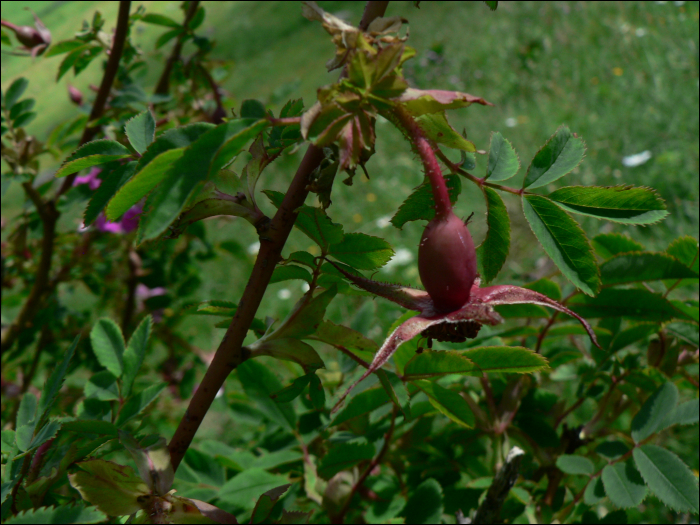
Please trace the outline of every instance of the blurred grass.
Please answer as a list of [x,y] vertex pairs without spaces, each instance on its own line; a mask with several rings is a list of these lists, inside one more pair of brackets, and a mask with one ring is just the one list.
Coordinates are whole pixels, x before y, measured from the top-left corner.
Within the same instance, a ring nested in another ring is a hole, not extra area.
[[[667,203],[670,215],[663,223],[648,227],[631,227],[576,217],[591,237],[600,232],[626,232],[652,249],[664,249],[677,235],[698,235],[698,4],[677,2],[612,3],[532,2],[502,3],[494,14],[481,3],[423,2],[419,11],[409,2],[390,4],[387,14],[403,16],[410,21],[410,43],[419,53],[406,67],[407,76],[416,87],[462,90],[494,102],[494,108],[477,106],[449,113],[454,128],[465,129],[478,148],[487,150],[491,131],[500,131],[515,145],[523,167],[509,185],[520,183],[532,156],[562,123],[583,137],[588,147],[587,158],[575,172],[551,186],[634,184],[656,188]],[[208,14],[200,30],[218,41],[213,57],[234,62],[233,72],[223,86],[231,95],[225,106],[238,108],[242,99],[258,98],[277,111],[288,98],[303,98],[307,107],[314,102],[316,88],[336,80],[338,71],[327,73],[324,66],[334,49],[321,25],[304,20],[297,2],[203,2]],[[404,255],[403,262],[380,271],[376,278],[418,284],[415,255],[423,224],[410,223],[400,232],[385,222],[422,178],[421,169],[399,134],[385,122],[377,123],[377,152],[368,165],[371,181],[358,176],[352,188],[336,183],[329,215],[350,230],[383,236]],[[2,76],[4,89],[20,74],[31,80],[27,95],[36,97],[38,117],[28,129],[43,140],[54,125],[76,113],[65,92],[69,81],[87,94],[87,85],[100,81],[101,68],[98,60],[75,80],[69,72],[57,85],[53,80],[62,57],[34,60],[2,55]],[[504,195],[512,220],[512,251],[498,282],[527,282],[548,273],[554,268],[534,239],[515,196]],[[97,8],[108,20],[105,29],[113,29],[117,2],[31,2],[32,7],[52,31],[54,43],[70,37]],[[250,253],[245,262],[224,253],[220,258],[200,262],[206,280],[199,297],[236,300],[244,286],[255,255]],[[142,82],[152,87],[170,48],[154,52],[154,41],[166,28],[137,25],[130,36],[141,46],[149,63]],[[258,238],[242,220],[214,219],[207,223],[208,236],[214,243],[234,239],[251,252]],[[292,281],[271,285],[258,315],[284,315],[302,291],[299,282]],[[477,243],[486,234],[483,198],[466,180],[456,211],[462,216],[477,212],[470,226]],[[303,151],[282,159],[265,173],[258,187],[285,191]],[[217,345],[221,331],[203,329],[201,317],[186,322],[183,334],[205,349]],[[368,330],[379,340],[398,310],[379,300]],[[356,24],[365,5],[360,2],[319,2],[323,8]],[[23,25],[33,22],[25,8],[27,2],[2,2],[2,17]],[[352,318],[366,299],[333,302],[329,315],[338,321]],[[15,185],[3,199],[2,211],[5,221],[18,213],[23,197]],[[162,12],[180,21],[178,3],[144,2],[147,11]],[[294,230],[284,254],[311,247],[311,240]],[[648,150],[652,159],[638,167],[624,167],[621,158]],[[262,194],[258,199],[268,214],[275,211]],[[482,156],[474,173],[482,177],[486,162]],[[77,227],[78,215],[63,223],[66,229]],[[56,169],[46,156],[46,171]]]

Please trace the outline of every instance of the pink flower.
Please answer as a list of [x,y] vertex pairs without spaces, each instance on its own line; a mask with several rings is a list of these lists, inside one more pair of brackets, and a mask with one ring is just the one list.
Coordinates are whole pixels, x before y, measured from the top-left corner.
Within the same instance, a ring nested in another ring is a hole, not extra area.
[[102,169],[98,167],[93,167],[87,175],[81,176],[76,177],[73,182],[73,186],[77,186],[83,184],[89,184],[90,189],[93,191],[99,187],[102,181],[97,176],[101,173]]
[[143,208],[142,205],[137,204],[124,213],[120,221],[114,222],[107,220],[103,212],[95,219],[95,224],[98,230],[111,233],[120,234],[125,234],[135,230],[137,228],[139,219]]
[[419,314],[403,322],[385,341],[376,354],[368,369],[343,395],[333,409],[334,413],[341,406],[345,398],[356,385],[385,364],[401,344],[422,333],[427,337],[443,341],[462,342],[469,338],[475,338],[479,329],[482,324],[495,325],[501,323],[504,319],[492,308],[497,305],[526,303],[546,306],[567,314],[577,319],[583,326],[595,345],[599,346],[594,332],[587,321],[571,310],[544,295],[534,291],[511,285],[503,285],[480,288],[480,277],[474,281],[469,297],[461,307],[446,313],[438,310],[428,292],[422,290],[374,281],[348,273],[342,268],[329,261],[350,281],[357,286],[376,295],[386,298],[407,309],[418,311]]

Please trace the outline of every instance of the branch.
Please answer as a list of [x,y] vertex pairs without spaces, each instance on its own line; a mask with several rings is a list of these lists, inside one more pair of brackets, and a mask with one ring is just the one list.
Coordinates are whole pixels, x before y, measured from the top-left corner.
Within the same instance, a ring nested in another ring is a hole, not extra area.
[[[34,188],[28,182],[23,185],[25,190],[35,205],[43,203],[36,208],[42,220],[43,232],[41,258],[37,269],[35,281],[28,297],[15,321],[8,327],[2,335],[1,350],[5,351],[13,345],[21,330],[31,325],[37,311],[41,305],[43,297],[54,288],[49,280],[56,233],[56,225],[60,216],[56,204],[60,196],[71,188],[76,175],[75,173],[67,177],[53,199],[44,203]],[[107,98],[115,77],[128,31],[130,1],[120,1],[118,20],[113,45],[103,79],[89,118],[88,122],[93,122],[102,115]],[[94,138],[99,128],[86,127],[80,142],[81,146]]]
[[382,448],[375,458],[371,462],[363,473],[353,486],[340,513],[333,521],[335,523],[343,523],[345,515],[349,509],[354,495],[363,484],[367,478],[382,460],[389,448],[395,427],[395,422],[397,414],[397,408],[394,404],[392,412],[390,427],[384,437],[384,442]]
[[519,474],[520,463],[524,455],[524,451],[518,447],[513,447],[509,452],[506,458],[506,461],[494,478],[491,485],[488,490],[486,497],[477,510],[475,515],[471,523],[476,524],[498,523],[501,508],[510,490],[515,483]]
[[[169,81],[172,69],[174,65],[180,58],[181,53],[185,38],[188,35],[187,30],[179,35],[165,66],[154,92],[156,94],[167,94],[169,90]],[[198,9],[199,1],[192,1],[190,4],[184,20],[183,27],[186,29]]]
[[[168,446],[174,470],[178,468],[201,423],[216,395],[230,373],[249,356],[243,349],[242,343],[254,318],[286,241],[297,217],[296,211],[304,202],[308,194],[307,188],[309,176],[320,164],[325,157],[321,148],[310,145],[293,179],[281,205],[271,222],[267,237],[261,240],[261,246],[253,269],[235,314],[200,385],[195,392],[183,417],[171,441]],[[368,1],[365,10],[365,16],[371,10],[373,17],[363,16],[361,29],[365,29],[374,17],[382,15],[388,2],[378,2]]]
[[[116,29],[112,47],[100,87],[94,102],[88,121],[88,123],[96,121],[103,113],[110,92],[118,70],[119,63],[123,53],[125,42],[129,27],[130,0],[122,0],[120,2]],[[80,141],[80,146],[88,142],[92,141],[99,131],[99,127],[94,127],[86,126]],[[55,201],[72,186],[74,180],[77,174],[77,172],[66,177],[60,189],[54,199]]]

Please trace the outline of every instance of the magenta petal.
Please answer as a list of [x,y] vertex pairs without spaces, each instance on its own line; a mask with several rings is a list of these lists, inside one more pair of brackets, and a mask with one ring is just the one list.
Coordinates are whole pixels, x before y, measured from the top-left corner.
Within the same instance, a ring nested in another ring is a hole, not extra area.
[[422,312],[428,309],[432,309],[432,301],[427,292],[417,289],[389,283],[378,282],[351,274],[331,261],[326,259],[331,264],[355,285],[364,290],[392,301],[397,304],[407,309]]
[[511,285],[502,285],[477,289],[472,291],[472,297],[490,305],[509,304],[521,304],[525,303],[546,306],[565,313],[577,319],[583,326],[594,344],[600,348],[593,330],[589,323],[579,315],[557,302],[540,293],[534,291]]
[[405,321],[387,338],[382,346],[377,352],[371,364],[364,374],[354,383],[353,383],[341,397],[330,413],[335,413],[341,406],[344,400],[347,396],[354,388],[358,384],[371,374],[380,368],[386,363],[401,344],[411,339],[426,329],[433,325],[445,322],[443,317],[434,318],[430,319],[417,315]]

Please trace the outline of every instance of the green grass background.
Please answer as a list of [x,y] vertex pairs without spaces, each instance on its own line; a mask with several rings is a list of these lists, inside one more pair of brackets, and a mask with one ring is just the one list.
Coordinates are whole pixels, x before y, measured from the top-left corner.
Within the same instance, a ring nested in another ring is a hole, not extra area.
[[[449,113],[455,129],[465,128],[478,149],[488,149],[491,131],[500,131],[515,146],[523,167],[509,185],[518,186],[534,153],[562,123],[587,141],[587,156],[580,168],[551,186],[632,184],[656,188],[667,203],[670,215],[663,223],[647,227],[627,226],[576,217],[591,237],[600,232],[625,232],[654,249],[662,249],[680,234],[698,235],[698,4],[677,2],[517,2],[501,4],[493,13],[482,3],[425,2],[417,10],[412,2],[392,2],[386,14],[405,17],[411,23],[409,44],[419,51],[405,71],[415,87],[460,90],[487,98],[495,107],[475,106]],[[321,25],[304,19],[298,2],[202,2],[208,13],[199,31],[218,41],[212,57],[233,62],[232,73],[223,85],[229,94],[226,106],[238,109],[242,100],[255,97],[277,111],[287,99],[302,97],[307,107],[314,102],[317,87],[336,81],[338,71],[328,73],[324,66],[334,49]],[[403,261],[379,272],[376,278],[418,285],[415,255],[423,224],[411,222],[400,231],[384,224],[422,178],[420,166],[399,134],[388,123],[377,123],[377,152],[368,165],[371,181],[358,176],[352,188],[336,183],[329,215],[348,230],[382,236],[404,255]],[[88,94],[87,86],[101,79],[100,59],[75,79],[71,70],[58,84],[54,80],[62,56],[35,60],[2,54],[2,84],[4,89],[21,74],[31,80],[26,95],[36,97],[38,117],[27,129],[43,140],[57,123],[75,115],[78,110],[68,100],[66,87],[69,82]],[[52,31],[53,43],[71,37],[98,9],[107,20],[106,31],[114,28],[118,2],[2,2],[2,17],[19,24],[32,24],[28,3]],[[538,245],[523,217],[518,198],[503,194],[512,219],[512,244],[509,258],[497,282],[524,283],[549,274],[555,268]],[[197,298],[237,300],[254,261],[252,253],[244,262],[227,255],[200,263],[205,282]],[[381,301],[354,298],[334,301],[329,314],[337,320],[353,319],[375,339],[380,339],[399,311]],[[153,43],[167,28],[137,24],[132,30],[133,41],[142,48],[149,65],[144,72],[143,85],[153,87],[172,44],[156,52]],[[214,219],[207,222],[208,235],[216,243],[234,239],[246,250],[257,242],[256,233],[242,220]],[[271,285],[258,316],[285,314],[302,291],[297,280]],[[466,180],[456,210],[461,216],[476,212],[470,227],[478,244],[485,234],[485,209],[480,192]],[[258,187],[285,191],[304,149],[282,159],[265,172]],[[223,333],[197,320],[187,321],[184,335],[203,348],[214,348]],[[362,14],[363,2],[320,2],[321,7],[356,24]],[[14,184],[2,200],[2,215],[7,222],[19,213],[24,197]],[[182,19],[177,2],[144,2],[146,10]],[[312,247],[311,240],[294,230],[284,253]],[[67,290],[76,309],[91,306],[89,293],[79,288]],[[624,167],[621,158],[648,150],[652,159],[638,167]],[[65,231],[78,227],[81,209],[61,223]],[[257,198],[268,215],[275,211],[262,194]],[[46,175],[56,168],[56,161],[44,156]],[[483,176],[487,159],[480,156],[475,174]],[[313,194],[306,203],[316,204]],[[194,50],[186,45],[185,56]]]

